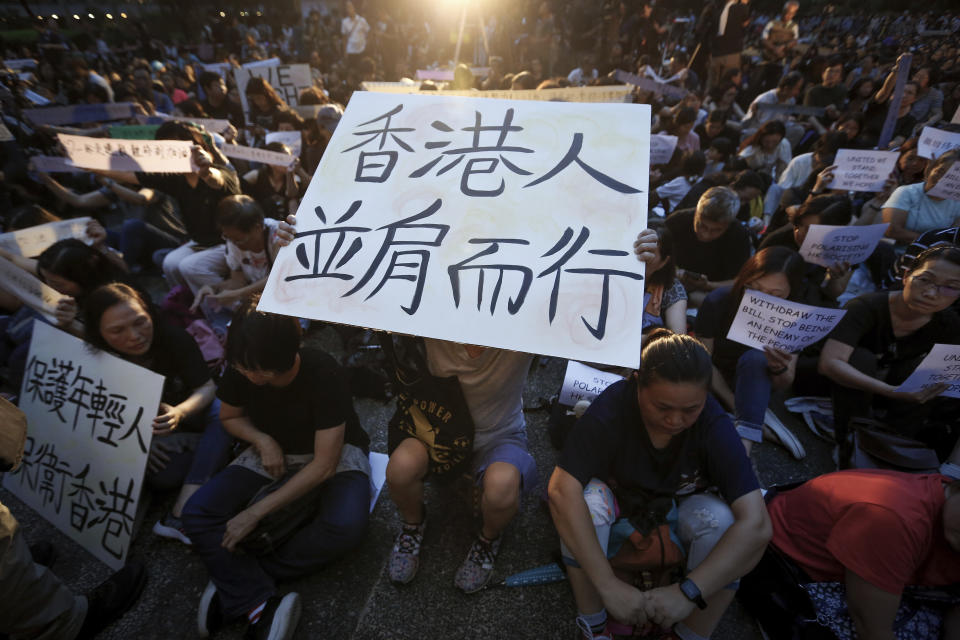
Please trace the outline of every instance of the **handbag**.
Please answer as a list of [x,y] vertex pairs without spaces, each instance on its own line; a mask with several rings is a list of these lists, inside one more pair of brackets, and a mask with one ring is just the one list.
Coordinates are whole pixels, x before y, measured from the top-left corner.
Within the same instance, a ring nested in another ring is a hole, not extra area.
[[388,367],[397,401],[397,408],[388,425],[388,449],[391,453],[405,438],[413,437],[425,445],[429,456],[429,474],[441,482],[448,482],[469,472],[471,468],[474,436],[474,424],[457,377],[437,377],[429,372],[423,339],[382,333],[380,339],[388,361]]
[[[254,530],[240,541],[238,546],[248,553],[254,555],[263,555],[276,552],[291,536],[313,518],[324,485],[320,484],[295,500],[273,511],[261,518]],[[264,486],[257,492],[248,504],[249,507],[279,489],[301,469],[300,465],[292,468],[288,467],[283,476]]]
[[913,473],[937,473],[940,464],[936,452],[924,443],[890,432],[882,422],[864,418],[855,418],[850,420],[850,428],[853,438],[852,468],[865,469],[888,469]]

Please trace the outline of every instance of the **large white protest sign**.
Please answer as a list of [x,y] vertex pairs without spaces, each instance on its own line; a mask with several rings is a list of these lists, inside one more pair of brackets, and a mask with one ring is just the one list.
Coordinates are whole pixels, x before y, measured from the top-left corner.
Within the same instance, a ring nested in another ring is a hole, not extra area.
[[527,102],[355,92],[298,210],[298,235],[278,256],[259,307],[267,311],[468,343],[634,367],[639,361],[644,267],[633,254],[632,241],[646,226],[650,107],[645,105]]
[[77,173],[85,171],[74,165],[68,158],[60,156],[32,156],[30,162],[35,170],[46,173]]
[[222,133],[228,129],[230,125],[229,119],[198,118],[185,116],[173,116],[161,113],[157,113],[151,116],[138,115],[136,120],[142,124],[162,124],[162,122],[170,121],[185,122],[192,123],[203,127],[209,131],[215,133]]
[[226,144],[219,148],[228,158],[240,159],[253,162],[259,162],[264,164],[288,167],[298,158],[293,155],[257,148],[228,144]]
[[628,86],[602,86],[574,87],[538,90],[501,90],[485,91],[465,90],[421,91],[418,85],[411,85],[404,83],[390,83],[365,82],[361,84],[365,90],[381,93],[431,95],[497,99],[602,103],[612,102],[617,103],[632,102],[632,88]]
[[191,154],[192,142],[177,140],[131,140],[96,138],[63,134],[58,134],[59,139],[74,166],[89,169],[119,171],[158,173],[192,173]]
[[249,115],[249,106],[246,96],[246,87],[251,78],[258,77],[262,78],[275,89],[279,96],[290,106],[294,106],[298,104],[299,93],[304,89],[312,86],[312,77],[309,65],[305,64],[281,65],[278,59],[273,59],[277,62],[266,61],[255,66],[251,64],[233,71],[244,112]]
[[940,179],[927,193],[928,196],[960,201],[960,162],[954,162],[950,168]]
[[279,142],[287,146],[295,157],[300,157],[302,148],[302,137],[300,131],[277,131],[275,132],[268,132],[265,137],[265,143]]
[[5,473],[3,486],[114,570],[124,565],[130,542],[152,435],[151,424],[159,406],[164,377],[104,352],[92,352],[85,342],[36,320],[19,403],[28,420],[27,441],[21,466],[15,473]]
[[893,171],[899,156],[898,152],[869,150],[841,149],[837,152],[834,164],[836,168],[833,172],[833,180],[827,187],[831,189],[859,192],[879,192],[883,190],[885,182]]
[[583,400],[591,401],[601,393],[611,384],[623,379],[620,375],[603,371],[576,361],[570,360],[568,363],[558,401],[561,405],[572,406]]
[[845,314],[844,310],[817,307],[793,302],[748,289],[744,293],[736,315],[727,336],[730,340],[759,349],[767,346],[789,352],[796,352],[824,338]]
[[917,153],[920,157],[935,159],[944,153],[960,146],[960,134],[939,129],[925,125],[918,140]]
[[23,115],[36,125],[58,125],[117,120],[131,118],[137,113],[140,107],[134,103],[121,103],[83,104],[64,106],[27,109],[23,110]]
[[91,241],[86,232],[86,228],[91,219],[90,217],[82,217],[39,225],[6,233],[0,234],[0,248],[14,254],[29,257],[37,256],[54,243],[61,239],[72,238],[80,239],[90,245]]
[[938,395],[956,398],[960,398],[960,345],[936,344],[911,375],[910,375],[896,391],[911,392],[923,390],[938,384],[946,384],[950,386]]
[[651,134],[650,150],[650,164],[655,165],[668,163],[672,157],[677,145],[678,137],[666,134]]
[[58,302],[65,297],[30,273],[20,268],[5,258],[0,257],[0,288],[17,297],[24,304],[38,312],[51,322],[56,323],[55,312]]
[[860,264],[872,254],[883,237],[889,224],[886,223],[872,225],[854,226],[810,225],[799,252],[806,262],[830,268],[844,262],[854,265]]

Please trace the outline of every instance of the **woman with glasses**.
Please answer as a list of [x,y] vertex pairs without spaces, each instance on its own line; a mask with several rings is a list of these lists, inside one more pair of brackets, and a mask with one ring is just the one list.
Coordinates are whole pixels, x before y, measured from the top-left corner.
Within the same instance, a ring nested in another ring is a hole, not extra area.
[[922,440],[935,449],[942,461],[949,455],[957,439],[951,428],[960,421],[960,400],[936,397],[947,387],[939,385],[915,392],[905,392],[897,390],[935,344],[960,344],[960,316],[950,308],[960,297],[960,248],[953,246],[937,246],[923,251],[904,275],[902,291],[880,291],[859,296],[845,305],[846,314],[827,340],[820,357],[819,372],[833,380],[834,429],[840,450],[840,468],[848,467],[853,444],[849,441],[849,422],[853,417],[878,418],[904,435]]

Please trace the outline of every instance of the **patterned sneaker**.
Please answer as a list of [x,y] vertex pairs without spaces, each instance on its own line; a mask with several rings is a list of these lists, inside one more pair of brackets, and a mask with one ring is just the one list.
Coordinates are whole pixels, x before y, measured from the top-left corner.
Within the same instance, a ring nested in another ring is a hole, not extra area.
[[612,640],[613,636],[605,626],[604,630],[598,634],[594,632],[583,616],[578,616],[576,619],[576,625],[579,631],[578,640]]
[[152,529],[153,533],[159,536],[179,541],[188,546],[192,545],[192,542],[185,532],[182,520],[168,512],[163,518],[155,523]]
[[419,524],[413,525],[403,522],[401,531],[397,538],[389,559],[388,567],[389,579],[396,584],[407,584],[412,581],[416,574],[419,566],[419,558],[425,529],[426,519]]
[[502,540],[502,536],[490,542],[478,534],[471,547],[465,560],[458,570],[455,576],[455,586],[467,594],[479,591],[488,583],[492,576],[495,561]]

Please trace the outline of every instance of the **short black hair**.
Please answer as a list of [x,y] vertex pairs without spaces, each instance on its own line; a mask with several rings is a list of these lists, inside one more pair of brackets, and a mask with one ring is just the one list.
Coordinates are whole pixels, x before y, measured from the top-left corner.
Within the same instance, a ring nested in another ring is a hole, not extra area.
[[258,224],[262,224],[265,216],[261,207],[253,198],[247,195],[240,194],[225,197],[217,205],[217,222],[220,228],[234,228],[247,233]]
[[211,83],[217,82],[223,79],[218,73],[210,71],[205,71],[201,73],[198,79],[198,84],[205,90]]
[[709,387],[712,377],[713,365],[711,357],[705,346],[695,338],[684,334],[676,334],[665,328],[654,329],[645,339],[641,354],[641,362],[637,372],[637,386],[642,389],[658,381],[677,383],[691,383]]
[[261,296],[256,294],[243,301],[233,315],[227,336],[226,359],[231,366],[238,366],[248,370],[281,373],[288,371],[294,366],[299,351],[302,334],[301,327],[297,318],[256,310]]

